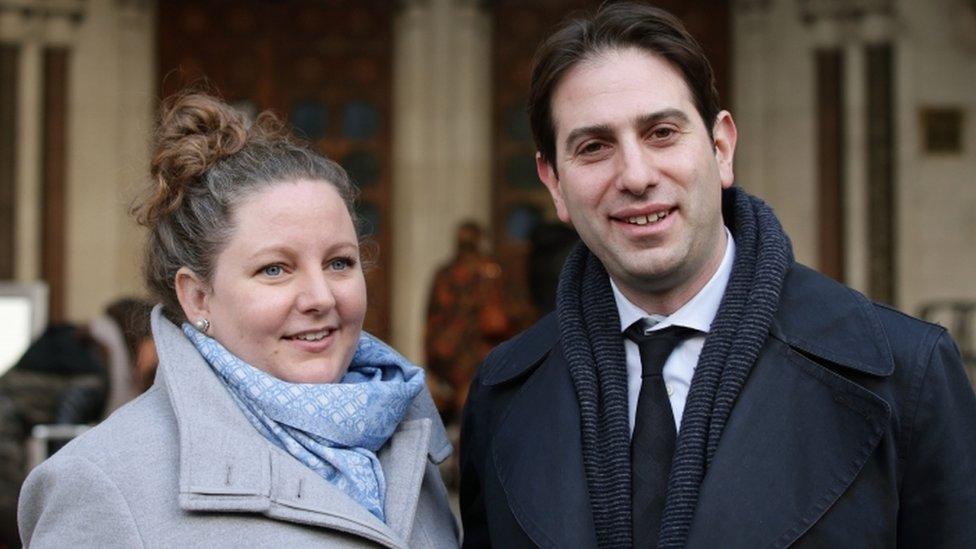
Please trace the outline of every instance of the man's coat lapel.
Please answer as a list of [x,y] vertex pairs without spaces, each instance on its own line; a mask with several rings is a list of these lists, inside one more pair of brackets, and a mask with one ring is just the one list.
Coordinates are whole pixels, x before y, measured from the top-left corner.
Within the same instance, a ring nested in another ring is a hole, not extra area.
[[872,304],[861,295],[800,265],[794,265],[787,278],[772,331],[736,403],[704,480],[688,540],[688,547],[788,547],[820,520],[854,482],[883,439],[892,413],[889,404],[875,393],[837,373],[846,372],[880,379],[894,372],[894,363],[883,327]]
[[491,451],[497,473],[512,512],[528,536],[540,547],[597,547],[582,459],[579,412],[576,395],[561,348],[558,343],[515,395],[505,416],[500,422]]
[[777,341],[770,340],[735,406],[703,483],[687,547],[788,547],[811,527],[837,500],[854,480],[881,440],[888,421],[889,407],[881,398],[806,358]]

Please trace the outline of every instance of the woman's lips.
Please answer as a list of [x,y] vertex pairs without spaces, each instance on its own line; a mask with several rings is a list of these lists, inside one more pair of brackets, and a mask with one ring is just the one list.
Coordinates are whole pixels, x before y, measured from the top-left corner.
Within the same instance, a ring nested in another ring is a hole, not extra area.
[[335,340],[338,329],[334,328],[327,328],[319,330],[307,331],[282,338],[296,347],[306,352],[313,353],[317,353],[322,352],[329,348]]

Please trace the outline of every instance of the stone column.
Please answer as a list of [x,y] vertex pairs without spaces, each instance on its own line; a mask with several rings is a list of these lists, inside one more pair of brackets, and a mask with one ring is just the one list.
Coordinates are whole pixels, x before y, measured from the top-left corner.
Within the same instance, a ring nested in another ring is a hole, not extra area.
[[732,61],[735,105],[723,105],[731,111],[742,138],[737,143],[735,162],[736,183],[757,196],[767,196],[767,186],[763,144],[767,141],[765,131],[767,117],[765,95],[760,87],[767,81],[768,73],[767,62],[769,13],[771,0],[737,0],[733,5],[733,26],[735,34],[735,54]]
[[395,21],[393,153],[393,181],[392,343],[411,360],[423,360],[422,338],[429,288],[436,267],[452,255],[455,228],[460,220],[472,218],[487,225],[490,219],[490,145],[491,141],[490,18],[475,0],[411,0],[403,3]]
[[19,62],[18,113],[17,127],[18,147],[16,161],[17,201],[15,231],[15,270],[18,281],[31,281],[39,279],[41,238],[40,233],[40,216],[41,132],[42,110],[41,92],[43,84],[42,73],[42,45],[40,40],[29,38],[21,42],[21,50]]
[[44,47],[70,47],[75,39],[77,26],[84,18],[86,3],[82,0],[67,0],[55,3],[42,0],[0,1],[0,41],[16,45],[19,50],[17,81],[17,146],[15,159],[16,201],[14,229],[15,279],[22,281],[34,281],[40,277],[41,237],[41,218],[42,138],[44,81],[43,77]]
[[85,320],[97,315],[108,301],[123,294],[142,293],[140,270],[142,236],[128,216],[127,206],[137,185],[144,179],[155,96],[154,4],[153,0],[0,0],[0,40],[18,45],[16,182],[15,271],[17,280],[30,281],[41,278],[42,225],[44,157],[42,146],[45,51],[51,48],[68,49],[64,135],[63,212],[64,244],[63,262],[64,317],[69,320]]
[[140,271],[143,235],[127,212],[128,206],[146,180],[157,83],[154,35],[156,24],[154,2],[146,0],[89,0],[85,25],[80,29],[71,67],[70,153],[68,165],[69,237],[67,311],[70,318],[87,319],[99,314],[108,302],[123,295],[141,295],[144,291]]
[[866,293],[868,286],[868,263],[870,254],[867,217],[864,212],[868,211],[867,192],[867,170],[865,160],[867,154],[866,117],[865,61],[863,47],[855,42],[844,44],[845,54],[845,75],[846,91],[845,95],[846,141],[845,169],[846,187],[846,239],[845,284]]
[[799,17],[795,0],[738,0],[733,4],[734,100],[731,110],[739,129],[736,159],[736,180],[746,189],[757,194],[774,208],[791,238],[797,258],[808,265],[817,262],[816,174],[816,149],[813,145],[816,130],[814,80],[815,69],[812,41]]
[[138,231],[128,214],[128,205],[145,179],[155,92],[154,2],[147,0],[88,0],[85,23],[80,28],[71,61],[67,194],[68,198],[67,317],[72,320],[86,320],[98,315],[109,301],[121,296],[144,293],[140,273],[142,232]]
[[[882,134],[872,138],[871,127],[877,126],[880,117],[869,115],[871,104],[869,93],[882,91],[869,85],[866,76],[870,68],[866,53],[872,44],[887,43],[891,36],[892,23],[895,18],[895,6],[893,0],[855,0],[840,3],[827,0],[800,0],[800,14],[809,25],[816,42],[841,49],[843,57],[844,135],[845,142],[844,171],[845,271],[844,278],[846,283],[884,301],[895,299],[891,286],[896,270],[892,258],[895,248],[892,218],[898,208],[885,206],[894,190],[891,173],[879,174],[877,165],[887,165],[885,161],[871,160],[878,156],[878,147],[887,147],[877,139],[887,142],[891,137],[888,126],[880,130]],[[891,89],[893,81],[881,88]],[[894,151],[881,152],[884,157]]]

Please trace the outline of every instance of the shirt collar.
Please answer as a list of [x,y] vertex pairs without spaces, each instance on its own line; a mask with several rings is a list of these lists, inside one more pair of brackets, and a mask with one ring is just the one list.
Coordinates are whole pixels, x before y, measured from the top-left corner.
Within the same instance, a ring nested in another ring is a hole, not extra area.
[[643,318],[649,318],[655,322],[653,329],[662,329],[672,325],[684,326],[705,333],[709,332],[710,326],[716,315],[730,277],[735,254],[734,239],[726,227],[727,241],[726,247],[722,261],[713,276],[699,292],[675,312],[667,316],[648,313],[625,297],[611,277],[610,281],[621,324],[621,331],[625,331],[633,323]]

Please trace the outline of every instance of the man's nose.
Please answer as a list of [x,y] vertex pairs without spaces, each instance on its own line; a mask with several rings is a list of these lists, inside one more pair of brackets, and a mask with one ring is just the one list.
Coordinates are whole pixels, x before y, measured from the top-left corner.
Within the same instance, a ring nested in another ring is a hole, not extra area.
[[642,143],[635,141],[622,143],[620,147],[620,153],[618,157],[619,167],[619,172],[617,180],[617,186],[620,190],[628,192],[636,196],[640,196],[644,194],[648,187],[656,185],[658,181],[658,171],[655,166],[653,156]]

